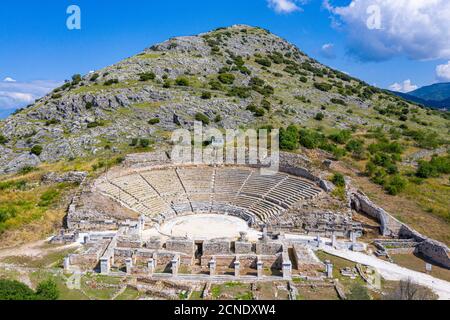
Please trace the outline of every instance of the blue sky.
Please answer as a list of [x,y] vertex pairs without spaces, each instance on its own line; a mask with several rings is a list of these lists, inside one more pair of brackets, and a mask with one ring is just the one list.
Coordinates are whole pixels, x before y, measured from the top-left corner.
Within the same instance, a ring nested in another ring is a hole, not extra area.
[[[75,73],[86,73],[114,63],[134,54],[151,45],[179,35],[190,35],[233,24],[245,24],[264,27],[297,45],[301,50],[325,64],[384,88],[392,87],[404,91],[439,81],[450,80],[450,25],[447,21],[450,11],[449,0],[436,0],[432,6],[417,0],[355,0],[356,4],[349,6],[351,0],[214,0],[173,1],[139,0],[116,1],[96,0],[51,0],[31,1],[17,0],[0,2],[0,117],[7,115],[15,108],[26,105]],[[366,7],[377,2],[381,8],[383,29],[372,31],[360,24],[367,19]],[[81,8],[81,30],[68,30],[66,26],[67,7],[74,4]],[[398,9],[398,2],[410,2],[408,7]],[[424,22],[423,15],[433,17],[433,22]],[[405,12],[405,17],[393,19],[400,13]]]

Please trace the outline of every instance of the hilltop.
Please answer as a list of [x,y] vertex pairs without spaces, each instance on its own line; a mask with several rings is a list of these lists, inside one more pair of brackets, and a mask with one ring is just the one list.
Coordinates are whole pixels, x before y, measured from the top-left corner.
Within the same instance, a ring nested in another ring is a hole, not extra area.
[[[84,75],[76,75],[61,87],[29,106],[0,122],[0,174],[0,187],[3,194],[0,198],[0,231],[18,228],[23,224],[39,219],[49,213],[39,206],[41,196],[53,196],[48,204],[57,203],[69,186],[41,186],[40,176],[49,171],[83,170],[95,175],[101,168],[120,162],[127,153],[169,148],[170,133],[177,128],[192,129],[195,119],[218,129],[272,127],[281,128],[281,147],[288,152],[308,152],[313,160],[325,158],[340,161],[341,165],[336,169],[354,177],[361,187],[378,196],[377,201],[389,204],[400,196],[405,205],[395,209],[397,216],[427,234],[450,244],[449,229],[448,142],[450,123],[448,113],[428,109],[404,100],[389,92],[371,86],[342,72],[330,68],[309,57],[294,45],[264,29],[241,25],[237,25],[194,36],[177,37],[152,46],[138,54],[100,70]],[[417,172],[420,160],[425,160],[431,169],[420,176]],[[428,163],[435,153],[442,156],[436,161]],[[26,195],[27,202],[19,202],[22,190]],[[28,219],[18,219],[23,212]],[[425,218],[431,224],[422,224]]]
[[293,45],[263,29],[244,26],[232,26],[196,36],[178,37],[148,48],[137,55],[85,76],[75,75],[72,80],[32,105],[1,122],[0,127],[3,142],[0,159],[0,171],[13,172],[25,166],[35,166],[42,162],[74,158],[111,150],[115,151],[126,148],[132,139],[139,137],[151,138],[156,144],[168,137],[164,133],[179,127],[191,127],[197,112],[206,115],[213,126],[224,128],[236,128],[244,126],[253,126],[268,122],[277,125],[293,122],[307,126],[316,125],[314,118],[319,112],[325,115],[324,125],[335,128],[348,129],[357,126],[397,126],[399,116],[392,117],[387,115],[410,109],[409,127],[421,127],[426,121],[427,125],[438,132],[445,132],[445,123],[440,114],[421,109],[338,71],[325,67],[307,56]]

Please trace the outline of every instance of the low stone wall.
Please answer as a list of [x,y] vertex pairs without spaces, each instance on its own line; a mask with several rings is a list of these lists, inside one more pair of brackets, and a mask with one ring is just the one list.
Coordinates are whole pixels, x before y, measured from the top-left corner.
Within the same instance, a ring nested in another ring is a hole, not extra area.
[[354,191],[350,191],[350,197],[353,208],[357,211],[368,215],[376,219],[380,222],[382,235],[387,236],[411,239],[419,243],[416,248],[416,252],[421,254],[428,259],[446,268],[450,268],[450,257],[449,248],[443,243],[430,239],[404,224],[396,219],[383,209],[375,204],[362,192],[352,190]]

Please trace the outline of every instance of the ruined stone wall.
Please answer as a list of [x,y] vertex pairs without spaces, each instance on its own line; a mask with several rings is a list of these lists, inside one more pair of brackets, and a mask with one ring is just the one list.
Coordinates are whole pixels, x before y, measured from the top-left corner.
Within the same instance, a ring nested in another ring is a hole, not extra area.
[[235,243],[235,253],[238,254],[249,254],[253,252],[254,247],[252,243],[251,242],[237,241]]
[[261,241],[263,242],[258,242],[256,245],[256,253],[259,255],[275,255],[283,250],[283,245],[281,242]]
[[193,256],[195,252],[195,246],[193,241],[192,240],[178,239],[168,239],[166,243],[166,250],[176,252],[187,254]]
[[383,209],[372,202],[366,195],[359,191],[351,191],[350,196],[352,203],[352,207],[356,210],[377,219],[381,225],[381,232],[384,236],[388,236],[413,239],[420,244],[418,244],[416,250],[427,258],[447,268],[450,268],[450,263],[449,248],[444,244],[428,238],[406,225],[397,220]]
[[223,240],[218,239],[214,240],[205,241],[203,245],[203,253],[205,256],[220,255],[226,255],[231,254],[231,242],[227,240]]

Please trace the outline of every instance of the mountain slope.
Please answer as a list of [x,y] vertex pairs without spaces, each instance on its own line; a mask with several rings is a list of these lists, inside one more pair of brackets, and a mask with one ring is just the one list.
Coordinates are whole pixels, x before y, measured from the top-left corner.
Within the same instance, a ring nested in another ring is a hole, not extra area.
[[181,127],[192,128],[195,117],[219,128],[237,128],[254,127],[269,123],[276,127],[294,123],[316,128],[319,124],[315,119],[318,113],[325,114],[320,126],[326,130],[384,126],[388,129],[403,124],[402,111],[409,114],[406,124],[412,129],[431,130],[439,134],[446,133],[448,122],[441,114],[428,111],[408,103],[388,93],[369,86],[358,80],[324,66],[307,56],[293,45],[263,29],[238,25],[195,36],[178,37],[148,48],[141,53],[91,74],[83,76],[75,75],[73,80],[25,109],[0,122],[0,172],[14,172],[26,167],[34,167],[41,163],[97,155],[108,155],[127,151],[140,140],[144,149],[149,143],[166,147],[171,130]]
[[435,108],[450,109],[450,83],[439,83],[420,88],[414,91],[410,92],[406,94],[398,92],[392,92],[395,94],[407,100],[424,105],[425,106]]
[[428,86],[425,86],[418,89],[409,93],[409,95],[425,100],[437,101],[441,101],[450,99],[450,83],[439,83]]

